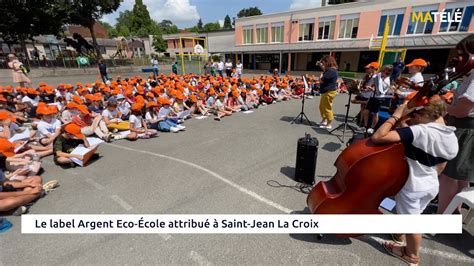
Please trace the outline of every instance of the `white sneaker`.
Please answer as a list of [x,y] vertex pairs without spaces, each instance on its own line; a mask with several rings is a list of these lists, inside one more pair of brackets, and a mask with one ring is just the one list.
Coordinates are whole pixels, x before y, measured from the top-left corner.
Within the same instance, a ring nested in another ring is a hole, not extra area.
[[180,125],[175,126],[180,130],[185,130],[186,128],[187,127]]
[[176,127],[171,127],[170,130],[170,132],[175,133],[179,132],[181,130]]
[[332,125],[327,125],[323,127],[327,129],[329,130],[332,129]]
[[369,128],[367,131],[368,134],[373,134],[374,133],[374,129],[373,128]]
[[185,121],[182,119],[180,119],[176,122],[179,124],[183,123]]

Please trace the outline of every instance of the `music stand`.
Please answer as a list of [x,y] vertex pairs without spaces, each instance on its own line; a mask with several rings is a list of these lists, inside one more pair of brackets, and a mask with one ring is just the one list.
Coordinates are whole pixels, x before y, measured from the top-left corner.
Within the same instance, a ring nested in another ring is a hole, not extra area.
[[351,130],[353,134],[355,134],[357,130],[352,126],[349,124],[348,119],[350,108],[352,96],[353,93],[358,91],[358,85],[357,81],[351,79],[343,78],[343,80],[345,84],[348,88],[349,95],[347,104],[345,105],[346,109],[345,117],[344,122],[337,127],[330,131],[331,135],[334,131],[341,130],[342,128],[342,133],[343,131],[341,142],[344,143],[345,137],[346,129],[350,129]]
[[301,124],[302,122],[303,124],[303,119],[307,119],[306,120],[311,127],[312,125],[312,124],[310,120],[308,118],[304,112],[305,96],[306,91],[308,87],[308,85],[305,77],[303,76],[302,75],[305,86],[305,87],[304,91],[302,95],[302,100],[301,111],[291,122],[291,124],[295,123],[299,118]]

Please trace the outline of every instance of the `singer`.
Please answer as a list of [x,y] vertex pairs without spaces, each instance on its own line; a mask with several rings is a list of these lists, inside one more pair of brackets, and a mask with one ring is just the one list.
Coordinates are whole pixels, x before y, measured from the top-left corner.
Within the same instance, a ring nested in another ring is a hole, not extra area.
[[337,93],[337,81],[338,77],[337,64],[333,57],[329,55],[324,55],[320,61],[316,62],[316,65],[320,67],[323,72],[320,79],[320,91],[321,95],[319,108],[322,119],[319,125],[321,129],[322,128],[331,129],[332,127],[331,123],[334,119],[332,104],[333,100]]

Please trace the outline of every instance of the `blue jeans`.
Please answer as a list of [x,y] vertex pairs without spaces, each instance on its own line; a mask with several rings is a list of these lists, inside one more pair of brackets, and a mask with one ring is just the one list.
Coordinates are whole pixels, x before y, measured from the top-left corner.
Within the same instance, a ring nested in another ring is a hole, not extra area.
[[153,72],[157,77],[159,73],[159,71],[158,67],[153,67]]
[[176,126],[177,124],[172,121],[168,119],[164,121],[160,121],[156,129],[163,132],[170,132],[170,128]]

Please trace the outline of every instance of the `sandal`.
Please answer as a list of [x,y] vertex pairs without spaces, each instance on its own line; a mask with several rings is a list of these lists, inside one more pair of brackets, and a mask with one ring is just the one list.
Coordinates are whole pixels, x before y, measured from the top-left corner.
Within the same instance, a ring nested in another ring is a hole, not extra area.
[[398,238],[396,234],[391,234],[392,241],[396,244],[401,246],[406,245],[406,243],[404,239],[402,239]]
[[[395,257],[408,264],[408,265],[417,266],[419,263],[419,257],[413,257],[409,256],[406,252],[406,246],[399,246],[395,244],[392,242],[384,242],[382,244],[385,249],[388,253],[394,257]],[[397,254],[393,251],[395,247],[400,247],[401,251],[401,254]]]
[[43,190],[47,193],[51,192],[52,191],[59,186],[59,182],[56,180],[53,180],[49,181],[42,186]]

